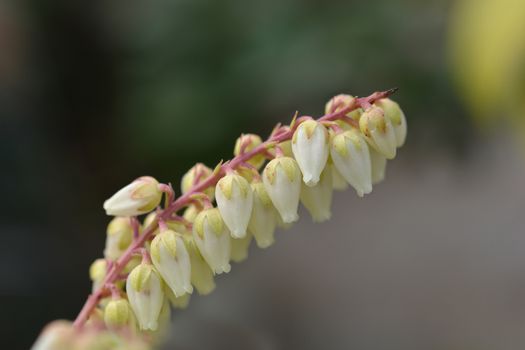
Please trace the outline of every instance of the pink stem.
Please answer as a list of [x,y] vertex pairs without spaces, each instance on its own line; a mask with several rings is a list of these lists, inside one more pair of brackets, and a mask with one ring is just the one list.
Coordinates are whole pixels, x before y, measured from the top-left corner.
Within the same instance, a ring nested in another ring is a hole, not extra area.
[[[172,202],[163,210],[159,214],[140,236],[134,241],[117,261],[109,268],[105,278],[101,286],[93,293],[89,295],[83,307],[74,322],[75,328],[81,328],[85,323],[103,295],[105,287],[118,279],[122,271],[137,250],[139,251],[157,228],[159,219],[168,220],[172,214],[192,202],[192,195],[203,191],[212,186],[214,186],[223,175],[227,166],[234,169],[243,164],[258,154],[265,153],[268,146],[288,140],[293,136],[294,130],[290,129],[282,132],[277,132],[268,138],[266,141],[249,151],[238,155],[225,165],[221,166],[220,171],[207,177],[204,181],[197,183],[187,192]],[[376,92],[366,97],[354,99],[354,103],[336,112],[327,114],[319,118],[318,121],[332,121],[343,118],[346,114],[358,108],[369,105],[380,99],[385,98],[393,94],[398,88],[394,88],[386,91]],[[294,126],[297,127],[299,123]]]

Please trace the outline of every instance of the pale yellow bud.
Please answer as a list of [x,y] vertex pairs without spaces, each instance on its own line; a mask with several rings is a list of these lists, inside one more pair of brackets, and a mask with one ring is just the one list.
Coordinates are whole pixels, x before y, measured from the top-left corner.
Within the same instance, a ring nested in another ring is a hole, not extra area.
[[375,102],[375,105],[383,109],[386,117],[390,120],[395,132],[396,140],[396,146],[401,147],[405,143],[407,132],[407,125],[405,116],[403,112],[397,103],[388,98],[386,98]]
[[208,264],[203,257],[193,237],[191,236],[185,236],[184,238],[187,250],[190,256],[191,268],[191,282],[192,284],[200,295],[206,295],[212,292],[215,288],[215,284],[214,279],[213,272]]
[[104,310],[104,321],[107,327],[111,329],[116,329],[120,328],[124,326],[129,326],[133,321],[133,317],[131,309],[129,304],[126,299],[119,299],[115,300],[111,300],[106,306]]
[[132,242],[133,236],[133,229],[129,217],[114,217],[108,225],[107,230],[106,243],[104,253],[105,259],[116,260],[122,255]]
[[106,276],[107,270],[107,261],[104,259],[96,259],[91,265],[89,269],[89,275],[92,282],[93,282],[92,287],[92,291],[94,291],[98,289]]
[[[213,170],[201,163],[198,163],[192,167],[183,177],[181,183],[181,189],[183,194],[187,193],[192,187],[202,182],[208,178],[212,174]],[[212,201],[214,194],[214,187],[207,188],[203,191]]]
[[118,216],[137,216],[149,212],[159,205],[163,194],[159,188],[159,183],[153,177],[145,176],[137,179],[130,184],[120,190],[110,198],[104,202],[104,207],[107,215]]
[[[242,134],[236,141],[234,151],[234,156],[239,156],[242,146],[245,145],[244,151],[246,154],[262,143],[262,139],[258,135],[252,134]],[[253,157],[249,160],[247,162],[253,166],[258,169],[264,164],[265,159],[263,155],[259,154]]]
[[[340,111],[354,103],[355,99],[353,96],[345,94],[341,94],[336,96],[329,100],[325,106],[325,114],[331,114]],[[346,116],[358,121],[362,112],[362,108],[359,108],[347,113]],[[348,124],[341,124],[343,128],[346,128]]]
[[274,243],[274,235],[278,213],[276,211],[267,193],[263,183],[259,182],[255,182],[251,185],[253,192],[253,206],[252,213],[248,227],[255,239],[259,248],[266,248]]
[[363,113],[359,122],[360,129],[369,145],[376,149],[380,153],[381,153],[388,159],[392,159],[395,157],[397,144],[395,133],[390,119],[385,117],[384,112],[380,107],[372,106]]
[[323,222],[330,219],[331,215],[331,208],[333,188],[332,185],[332,176],[330,167],[326,167],[326,168],[321,175],[319,182],[314,187],[303,185],[301,191],[301,201],[310,214],[314,222]]
[[231,252],[230,256],[231,260],[237,263],[244,261],[248,256],[249,247],[252,240],[252,235],[249,233],[242,238],[233,238],[230,240],[231,244]]

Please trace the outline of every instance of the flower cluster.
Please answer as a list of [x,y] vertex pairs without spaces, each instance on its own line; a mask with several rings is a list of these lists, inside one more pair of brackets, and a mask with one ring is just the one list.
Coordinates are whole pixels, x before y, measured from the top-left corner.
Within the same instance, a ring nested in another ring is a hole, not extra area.
[[[295,118],[289,126],[278,125],[266,142],[254,134],[244,134],[236,140],[233,160],[217,165],[214,170],[199,162],[185,174],[181,183],[181,196],[177,198],[171,185],[162,184],[152,177],[145,176],[137,179],[117,192],[103,204],[106,213],[114,217],[108,225],[104,257],[93,262],[89,272],[93,283],[93,292],[73,326],[65,321],[57,321],[48,326],[34,346],[34,350],[59,349],[148,349],[160,338],[169,322],[171,307],[184,309],[194,291],[205,296],[215,290],[215,276],[231,271],[231,263],[245,260],[252,240],[260,248],[267,248],[275,242],[274,234],[277,227],[287,227],[298,219],[298,207],[301,202],[316,223],[331,218],[332,190],[344,190],[350,185],[360,197],[372,191],[373,185],[383,180],[387,161],[395,157],[397,148],[403,145],[407,133],[405,116],[397,104],[388,98],[391,90],[360,99],[347,95],[334,96],[326,105],[324,116],[316,120],[310,117]],[[164,196],[164,208],[160,207]]]

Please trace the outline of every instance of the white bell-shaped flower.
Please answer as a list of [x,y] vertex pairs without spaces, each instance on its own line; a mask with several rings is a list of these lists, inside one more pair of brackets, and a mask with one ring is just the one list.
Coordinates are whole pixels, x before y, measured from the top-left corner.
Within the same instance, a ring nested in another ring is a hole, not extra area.
[[190,294],[194,291],[191,282],[191,267],[189,254],[187,250],[181,235],[171,230],[165,230],[156,235],[151,244],[151,259],[157,270],[177,298],[187,293]]
[[127,299],[121,298],[117,298],[119,299],[114,299],[108,302],[104,309],[104,322],[106,326],[110,329],[119,329],[123,327],[128,327],[131,329],[136,329],[135,320],[134,316],[129,303]]
[[253,237],[249,232],[242,238],[233,238],[230,240],[231,244],[231,250],[230,257],[231,261],[238,263],[244,261],[248,256],[249,247]]
[[199,250],[210,267],[216,274],[227,273],[231,270],[231,266],[229,262],[230,258],[230,233],[221,216],[218,208],[212,208],[201,211],[197,216],[193,225],[193,236]]
[[253,202],[253,195],[248,181],[243,177],[237,174],[231,173],[218,180],[215,190],[215,194],[217,205],[223,219],[233,238],[240,238],[245,237],[247,228],[252,210]]
[[407,124],[404,112],[401,109],[397,103],[388,98],[386,98],[375,102],[375,106],[376,105],[384,110],[385,115],[391,122],[394,129],[396,140],[396,146],[401,147],[405,143],[407,132]]
[[320,180],[317,185],[310,187],[303,184],[300,197],[302,203],[310,214],[314,222],[323,222],[330,219],[331,213],[332,196],[333,192],[331,168],[327,166],[321,175]]
[[159,315],[164,302],[164,294],[161,279],[152,264],[142,263],[131,271],[127,279],[126,286],[126,290],[129,302],[138,322],[140,329],[156,331],[158,326]]
[[332,160],[329,165],[329,166],[331,170],[332,178],[332,183],[333,189],[339,191],[343,191],[347,189],[349,185],[348,186],[348,182],[345,179],[340,173],[335,166],[335,165]]
[[159,183],[153,177],[145,176],[137,179],[117,192],[112,197],[105,201],[103,206],[107,215],[118,216],[137,216],[149,212],[159,205],[162,196],[162,192],[159,188]]
[[279,213],[284,223],[291,223],[297,221],[299,217],[297,212],[298,208],[301,185],[301,181],[300,170],[295,159],[288,157],[279,157],[270,161],[266,166],[263,172],[263,182],[266,190],[273,204]]
[[104,251],[104,258],[111,260],[117,260],[124,252],[128,248],[132,241],[133,235],[133,229],[129,217],[114,217],[108,225],[106,233],[106,243]]
[[190,256],[191,268],[191,282],[192,284],[200,295],[206,295],[211,293],[215,289],[216,285],[215,285],[213,272],[208,264],[204,259],[195,242],[193,236],[185,236],[184,238],[188,252]]
[[308,186],[313,186],[317,184],[321,173],[325,167],[328,158],[329,150],[329,137],[326,128],[320,123],[314,120],[308,120],[301,123],[294,132],[292,140],[292,150],[295,158],[303,175],[303,181]]
[[356,191],[360,197],[372,191],[371,166],[369,150],[366,142],[359,132],[355,129],[334,135],[331,142],[331,157],[337,170]]
[[259,248],[266,248],[270,246],[274,243],[274,234],[276,226],[277,215],[279,215],[276,211],[266,191],[264,184],[258,181],[251,184],[253,192],[253,206],[252,213],[248,227],[250,232],[252,233]]
[[384,112],[380,107],[372,106],[361,115],[359,122],[360,129],[369,144],[388,159],[393,159],[396,155],[397,141],[393,126],[389,118],[385,117]]
[[383,181],[385,177],[387,161],[386,157],[371,147],[369,149],[370,153],[371,167],[372,180],[372,184],[376,184]]

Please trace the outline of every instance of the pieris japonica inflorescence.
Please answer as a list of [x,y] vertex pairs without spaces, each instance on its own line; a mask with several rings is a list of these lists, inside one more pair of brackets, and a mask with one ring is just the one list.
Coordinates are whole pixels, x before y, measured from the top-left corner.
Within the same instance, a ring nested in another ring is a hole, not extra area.
[[[114,217],[108,225],[104,258],[95,260],[89,270],[94,290],[74,324],[63,321],[52,323],[33,346],[33,350],[66,349],[81,349],[87,344],[103,344],[105,349],[149,349],[161,335],[169,322],[170,308],[185,309],[188,305],[193,288],[200,295],[207,295],[215,289],[216,275],[230,272],[231,262],[238,263],[247,258],[252,240],[260,249],[274,245],[276,228],[289,226],[299,218],[298,209],[301,202],[315,223],[330,220],[333,190],[341,191],[351,186],[360,197],[370,193],[374,185],[384,180],[387,161],[395,157],[397,148],[405,144],[407,129],[405,115],[397,103],[388,98],[392,91],[373,94],[365,98],[357,98],[350,95],[337,95],[326,104],[324,116],[316,120],[310,117],[295,118],[290,126],[278,125],[266,141],[253,134],[243,134],[234,142],[234,159],[217,165],[214,170],[199,162],[182,177],[181,194],[178,198],[172,187],[148,176],[138,178],[120,190],[103,203],[106,213]],[[138,216],[149,213],[142,221]],[[163,195],[165,200],[160,208]]]

